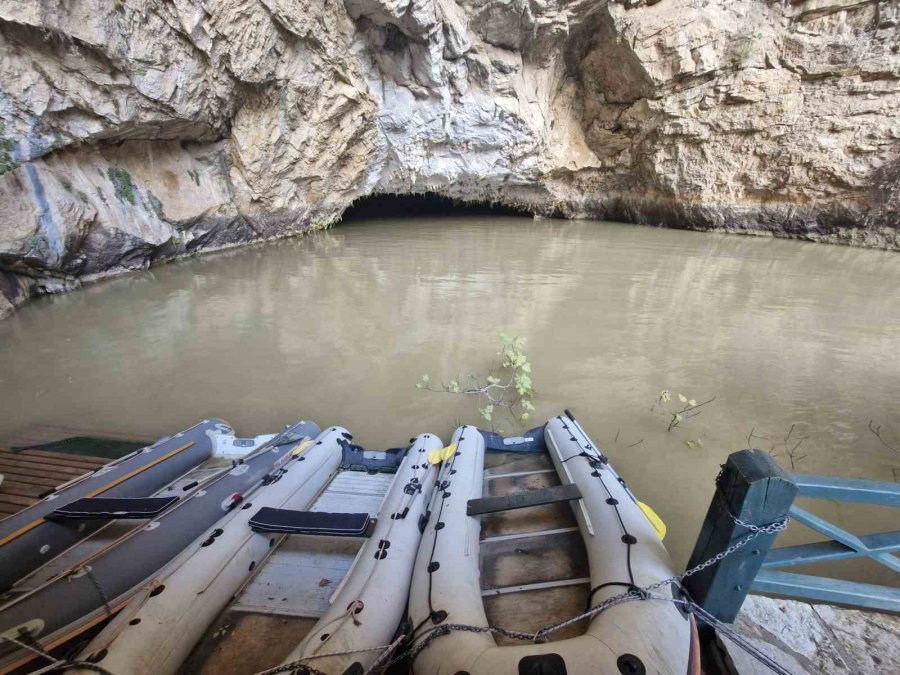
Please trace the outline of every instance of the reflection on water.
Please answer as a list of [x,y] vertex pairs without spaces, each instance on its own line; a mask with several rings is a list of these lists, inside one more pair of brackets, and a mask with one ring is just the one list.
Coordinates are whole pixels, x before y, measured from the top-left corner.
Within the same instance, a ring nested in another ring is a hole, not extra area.
[[[420,392],[413,385],[422,373],[449,378],[488,368],[501,330],[526,336],[538,394],[536,420],[572,407],[640,496],[657,508],[670,527],[669,546],[679,563],[687,558],[712,492],[714,476],[727,453],[745,446],[751,428],[768,450],[796,423],[795,436],[805,436],[798,470],[891,480],[900,456],[883,447],[866,428],[870,418],[900,442],[898,337],[900,333],[900,257],[887,253],[776,240],[684,232],[601,223],[477,217],[357,223],[308,237],[181,262],[32,303],[0,325],[0,437],[35,422],[165,434],[207,416],[224,416],[245,434],[267,431],[301,417],[349,427],[360,442],[374,447],[396,445],[427,429],[446,435],[457,420],[477,422],[474,404],[463,399]],[[665,421],[649,409],[663,388],[699,399],[717,398],[683,428],[667,434]],[[887,515],[825,502],[817,510],[860,533],[895,527]],[[692,451],[684,442],[699,438],[706,447]],[[788,539],[809,538],[796,526]]]

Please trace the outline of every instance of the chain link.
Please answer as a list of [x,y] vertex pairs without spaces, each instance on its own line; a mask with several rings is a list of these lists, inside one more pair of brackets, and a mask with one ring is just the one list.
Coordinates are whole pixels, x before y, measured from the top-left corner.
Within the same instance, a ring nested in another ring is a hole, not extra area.
[[[720,562],[760,536],[778,533],[786,529],[790,521],[789,517],[763,525],[750,524],[733,515],[718,490],[726,514],[735,524],[746,529],[749,533],[714,556],[679,575],[675,575],[642,588],[636,588],[610,598],[580,614],[532,633],[517,631],[491,626],[484,627],[453,624],[438,626],[419,636],[420,641],[387,663],[385,669],[406,658],[412,662],[434,640],[455,631],[497,634],[524,641],[541,642],[549,635],[577,622],[592,618],[613,607],[636,600],[661,600],[673,602],[697,609],[700,616],[716,627],[725,625],[691,602],[669,597],[651,595],[652,591],[674,584],[681,585],[684,580]],[[776,672],[784,673],[774,662],[732,630],[725,633],[731,639]],[[724,472],[724,464],[716,477],[715,485],[719,488]],[[365,675],[375,672],[371,667]]]

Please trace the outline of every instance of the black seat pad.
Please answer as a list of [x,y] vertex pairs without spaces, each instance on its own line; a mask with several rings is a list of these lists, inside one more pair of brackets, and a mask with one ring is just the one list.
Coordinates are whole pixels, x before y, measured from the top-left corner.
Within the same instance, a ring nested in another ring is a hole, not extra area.
[[364,536],[369,526],[370,518],[368,513],[334,513],[292,510],[263,507],[250,521],[250,527],[254,530],[260,532],[335,536]]
[[148,498],[85,498],[79,499],[57,509],[47,516],[48,519],[144,519],[156,517],[179,499],[175,496],[170,497]]
[[520,492],[514,494],[474,499],[467,501],[467,515],[472,516],[499,512],[578,499],[582,496],[577,485],[573,483],[536,490]]

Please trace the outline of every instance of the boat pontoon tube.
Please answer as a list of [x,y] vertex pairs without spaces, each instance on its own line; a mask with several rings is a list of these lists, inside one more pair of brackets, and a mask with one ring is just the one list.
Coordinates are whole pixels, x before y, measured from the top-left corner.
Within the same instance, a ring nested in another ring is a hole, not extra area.
[[[0,635],[34,641],[46,651],[65,644],[91,627],[111,617],[123,607],[146,579],[169,563],[200,535],[243,501],[243,496],[287,460],[291,452],[320,431],[314,423],[302,422],[290,427],[233,467],[202,482],[172,507],[143,527],[130,532],[54,579],[0,608]],[[34,660],[34,654],[3,641],[0,645],[0,672],[5,672]]]
[[104,525],[105,521],[95,520],[56,522],[45,519],[55,510],[78,499],[101,496],[105,498],[144,497],[152,494],[206,460],[211,454],[216,436],[234,432],[225,421],[214,419],[204,421],[171,437],[161,439],[153,444],[70,481],[36,504],[0,521],[0,592],[7,590],[17,581]]
[[[692,618],[670,601],[637,600],[613,607],[593,617],[584,635],[569,639],[546,643],[498,646],[490,633],[452,631],[433,640],[416,658],[412,668],[417,675],[468,673],[472,675],[504,675],[508,673],[540,673],[556,675],[619,675],[623,673],[654,673],[680,675],[692,672]],[[562,484],[576,484],[583,498],[570,502],[588,553],[592,592],[589,601],[592,607],[615,595],[671,577],[675,572],[664,546],[625,485],[574,418],[556,416],[545,427],[545,442]],[[444,490],[436,490],[414,570],[410,595],[410,621],[416,629],[416,642],[437,625],[451,624],[481,627],[489,626],[482,601],[479,573],[479,520],[466,514],[468,500],[481,498],[485,441],[473,426],[458,428],[453,440],[458,442],[457,454],[446,462],[444,469],[452,471]],[[654,593],[669,598],[677,591],[667,585]]]
[[[180,556],[161,573],[153,576],[135,597],[100,634],[96,636],[78,659],[95,663],[112,672],[134,675],[164,675],[176,673],[209,626],[269,554],[280,536],[253,532],[248,521],[263,507],[306,510],[338,468],[342,454],[339,441],[350,436],[346,429],[332,426],[306,448],[300,445],[289,460],[268,480],[246,496],[246,505],[217,523],[202,535]],[[161,586],[165,592],[155,593]]]
[[[390,643],[405,613],[411,575],[421,536],[420,522],[429,504],[440,462],[431,463],[428,458],[442,448],[442,441],[433,434],[421,434],[411,445],[380,507],[374,531],[358,555],[354,564],[331,599],[329,608],[299,645],[286,659],[285,664],[299,660],[324,673],[363,673],[380,655],[374,651],[360,651]],[[318,656],[318,654],[347,652],[341,656]]]

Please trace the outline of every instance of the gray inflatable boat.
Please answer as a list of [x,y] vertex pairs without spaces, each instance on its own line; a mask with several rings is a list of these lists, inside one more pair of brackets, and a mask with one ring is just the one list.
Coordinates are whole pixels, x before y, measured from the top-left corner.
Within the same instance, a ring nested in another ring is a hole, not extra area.
[[0,521],[0,592],[4,592],[19,580],[104,525],[109,521],[93,518],[54,518],[54,512],[77,500],[97,498],[132,498],[149,496],[207,459],[213,450],[215,436],[234,432],[223,420],[213,419],[204,421],[171,437],[161,439],[155,443],[66,483],[36,504]]
[[[142,528],[132,531],[54,579],[0,608],[0,635],[49,651],[69,643],[87,630],[111,617],[122,608],[145,580],[175,558],[193,541],[234,508],[253,508],[250,502],[243,503],[243,495],[289,461],[292,452],[308,440],[317,436],[320,430],[313,422],[302,422],[290,427],[231,468],[200,483],[182,498],[161,498],[144,500],[132,508],[151,521]],[[0,673],[26,668],[38,656],[8,640],[0,645]],[[157,586],[153,593],[163,593],[166,586]]]

